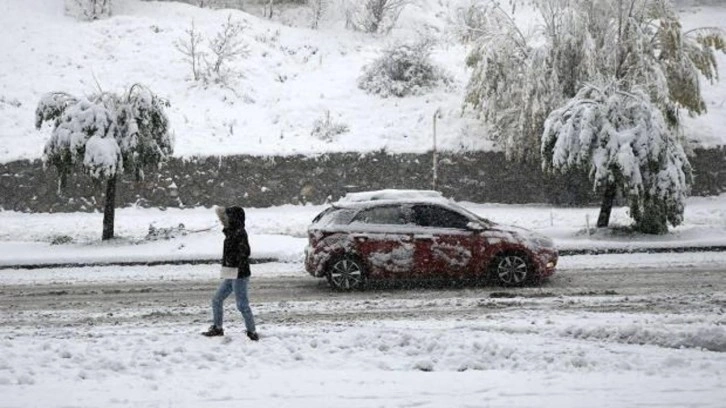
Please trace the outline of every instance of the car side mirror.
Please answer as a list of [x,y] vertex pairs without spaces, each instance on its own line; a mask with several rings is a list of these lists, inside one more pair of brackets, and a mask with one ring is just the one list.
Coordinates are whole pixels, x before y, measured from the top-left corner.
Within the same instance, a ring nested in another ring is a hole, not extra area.
[[467,223],[467,227],[469,230],[476,231],[483,231],[485,228],[482,224],[474,221],[471,221]]

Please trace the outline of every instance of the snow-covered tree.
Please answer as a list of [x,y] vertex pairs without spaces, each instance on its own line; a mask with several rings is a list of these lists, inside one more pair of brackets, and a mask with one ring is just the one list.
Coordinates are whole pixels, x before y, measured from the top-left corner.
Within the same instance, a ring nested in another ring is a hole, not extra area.
[[51,137],[44,148],[43,158],[45,163],[54,166],[59,172],[62,187],[68,175],[80,167],[96,180],[106,180],[106,189],[102,240],[113,238],[116,184],[117,179],[122,173],[134,174],[137,180],[143,179],[145,168],[154,170],[173,153],[173,139],[165,109],[170,104],[141,85],[135,84],[123,95],[104,93],[79,98],[63,93],[49,93],[42,97],[36,110],[35,123],[39,130],[45,122],[50,122],[52,127]]
[[310,0],[309,5],[311,8],[312,14],[312,18],[311,29],[318,29],[320,23],[323,18],[328,10],[329,4],[329,0]]
[[350,2],[354,7],[351,22],[356,29],[369,33],[388,33],[395,25],[402,11],[413,0],[364,0],[357,2]]
[[[462,13],[460,36],[475,45],[466,62],[473,68],[464,106],[475,109],[490,126],[492,138],[501,144],[509,158],[517,160],[544,160],[546,168],[565,170],[560,161],[553,161],[553,136],[565,136],[549,128],[545,133],[545,121],[565,123],[569,120],[556,115],[570,115],[582,105],[578,98],[592,93],[592,89],[603,89],[605,102],[616,95],[638,95],[639,107],[655,109],[667,126],[662,130],[669,135],[651,136],[669,145],[667,149],[658,144],[662,150],[680,150],[680,110],[696,115],[706,112],[699,81],[701,76],[709,80],[717,79],[716,51],[726,50],[723,33],[719,29],[704,28],[683,32],[676,12],[668,0],[534,0],[540,23],[536,30],[526,33],[518,27],[513,18],[495,3],[479,3]],[[594,185],[605,189],[599,226],[606,226],[609,221],[609,212],[618,189],[630,186],[621,179],[595,178]],[[657,228],[646,226],[648,222],[640,215],[656,209],[632,207],[636,225],[643,230],[663,232],[665,224]],[[686,193],[688,184],[674,179],[671,184],[684,190],[672,193],[674,197]],[[634,189],[642,192],[640,199],[644,206],[658,206],[643,190]],[[676,172],[661,173],[653,169],[645,175],[680,177]],[[623,114],[645,115],[636,109],[622,109]],[[656,217],[677,223],[680,216]],[[649,165],[667,165],[667,161],[649,160]],[[663,185],[647,179],[643,185]],[[680,168],[687,174],[687,158],[684,163]],[[591,151],[579,155],[594,158]],[[586,122],[603,125],[605,121]],[[592,147],[582,143],[583,149]]]
[[216,82],[225,85],[227,85],[231,77],[239,74],[234,68],[229,66],[231,62],[236,59],[245,57],[249,55],[249,48],[246,42],[244,42],[240,36],[247,27],[243,23],[232,19],[231,15],[228,15],[226,22],[222,25],[222,29],[209,42],[209,49],[212,60],[207,62],[208,71],[211,78]]
[[628,200],[631,214],[636,223],[636,228],[642,232],[659,234],[667,232],[667,223],[676,226],[682,222],[685,201],[689,188],[691,167],[683,149],[676,139],[660,110],[651,103],[647,91],[636,89],[631,93],[621,92],[614,82],[602,89],[594,86],[586,86],[564,106],[552,112],[545,123],[542,146],[545,167],[551,170],[556,169],[563,172],[580,168],[588,168],[595,187],[604,190],[605,196],[598,221],[598,226],[607,226],[614,198],[619,189]]

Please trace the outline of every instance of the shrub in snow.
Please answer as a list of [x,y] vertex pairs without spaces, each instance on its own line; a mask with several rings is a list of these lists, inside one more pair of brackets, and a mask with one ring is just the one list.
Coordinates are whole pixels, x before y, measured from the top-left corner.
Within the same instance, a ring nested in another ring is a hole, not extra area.
[[73,238],[67,235],[55,235],[51,240],[51,245],[61,245],[68,244],[73,242]]
[[192,76],[195,81],[200,81],[207,85],[212,83],[228,87],[232,85],[232,80],[242,75],[233,64],[237,59],[248,57],[250,51],[248,46],[241,37],[246,27],[242,22],[232,20],[230,14],[221,29],[213,38],[208,41],[206,50],[202,49],[203,35],[197,31],[193,21],[190,28],[185,30],[186,36],[175,41],[174,45],[177,50],[183,54],[192,71]]
[[422,40],[415,43],[409,44],[403,43],[385,49],[380,57],[371,64],[365,67],[361,76],[358,80],[358,86],[369,93],[385,97],[393,96],[400,97],[423,94],[428,90],[440,84],[448,85],[451,81],[450,76],[442,69],[434,65],[430,60],[430,53],[434,42],[427,40]]
[[92,21],[110,16],[112,11],[112,0],[65,0],[65,10],[66,14],[74,17],[77,19],[85,21]]
[[143,179],[145,167],[154,170],[173,152],[173,141],[165,109],[169,104],[142,85],[135,84],[123,96],[104,92],[88,97],[77,98],[66,93],[49,93],[42,97],[36,110],[35,125],[39,130],[45,122],[51,123],[52,129],[51,137],[44,147],[43,160],[57,169],[63,186],[68,175],[79,167],[96,179],[106,181],[106,197],[104,209],[103,239],[113,238],[116,179],[124,172],[134,174],[137,180]]
[[178,237],[187,235],[188,233],[183,223],[181,223],[175,227],[157,227],[153,224],[150,224],[149,227],[148,232],[145,238],[147,240],[153,241],[158,240],[167,240]]
[[326,110],[324,117],[315,120],[313,124],[313,128],[310,135],[324,141],[331,141],[338,135],[347,132],[349,129],[347,125],[340,123],[333,122],[330,117],[330,111]]
[[423,360],[416,362],[414,365],[414,369],[425,372],[433,372],[434,370],[434,365],[432,361],[428,360]]
[[[640,195],[640,204],[631,207],[642,211],[631,213],[642,230],[663,231],[662,226],[646,227],[650,219],[679,219],[668,214],[679,207],[677,198],[687,192],[688,177],[681,183],[679,173],[671,173],[669,161],[651,158],[681,150],[679,137],[681,108],[692,114],[703,114],[706,108],[700,90],[700,74],[710,81],[717,78],[716,51],[726,50],[723,32],[717,29],[682,30],[677,13],[668,0],[586,0],[575,2],[563,0],[538,0],[533,3],[543,24],[534,36],[525,35],[510,16],[495,3],[474,9],[463,23],[471,25],[462,37],[470,40],[474,47],[466,62],[473,70],[466,92],[465,106],[476,110],[490,127],[489,135],[503,147],[508,158],[516,160],[543,160],[546,167],[562,167],[551,160],[555,156],[546,152],[556,143],[552,138],[564,135],[560,132],[550,130],[543,136],[545,122],[556,109],[566,116],[579,107],[578,98],[591,92],[593,84],[603,84],[605,94],[597,104],[617,97],[626,104],[618,114],[628,120],[612,132],[623,132],[636,121],[648,119],[646,138],[661,140],[632,148],[651,166],[667,166],[649,169],[660,177],[668,177],[672,192],[650,191],[650,196]],[[619,177],[596,178],[596,185],[603,188],[603,200],[598,226],[607,226],[613,202],[619,188],[627,186]],[[637,95],[638,104],[621,96],[627,94]],[[686,162],[676,165],[686,173],[689,167]],[[599,156],[582,153],[592,161]],[[621,191],[624,195],[632,198],[632,191]],[[580,120],[567,116],[561,121]],[[684,161],[679,155],[670,162]],[[607,119],[591,123],[608,124]],[[582,149],[594,148],[583,142]],[[650,147],[658,150],[644,155]],[[599,128],[583,131],[601,132]],[[654,110],[646,114],[641,109]],[[626,116],[637,112],[638,117]]]

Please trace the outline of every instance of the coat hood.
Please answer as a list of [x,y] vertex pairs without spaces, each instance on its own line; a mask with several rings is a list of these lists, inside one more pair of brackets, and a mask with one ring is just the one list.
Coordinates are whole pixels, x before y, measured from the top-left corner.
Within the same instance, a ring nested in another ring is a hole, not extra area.
[[240,229],[245,227],[245,210],[241,207],[236,205],[234,206],[225,208],[224,213],[227,218],[227,228],[234,230]]
[[243,208],[239,206],[225,207],[215,207],[215,211],[220,221],[225,229],[230,229],[234,230],[246,227],[245,226],[245,213]]

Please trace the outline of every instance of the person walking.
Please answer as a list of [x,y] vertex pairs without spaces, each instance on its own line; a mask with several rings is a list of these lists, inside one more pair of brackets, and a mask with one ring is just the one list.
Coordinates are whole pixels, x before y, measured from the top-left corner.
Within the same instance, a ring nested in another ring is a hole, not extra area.
[[237,307],[243,316],[245,323],[247,337],[254,341],[259,341],[259,336],[256,331],[253,313],[249,305],[248,294],[248,284],[251,273],[249,261],[250,249],[247,233],[245,229],[245,213],[242,207],[236,206],[230,207],[216,207],[215,211],[223,226],[224,238],[221,272],[222,281],[212,300],[213,324],[207,331],[201,333],[206,337],[224,336],[223,321],[223,305],[226,298],[234,291]]

